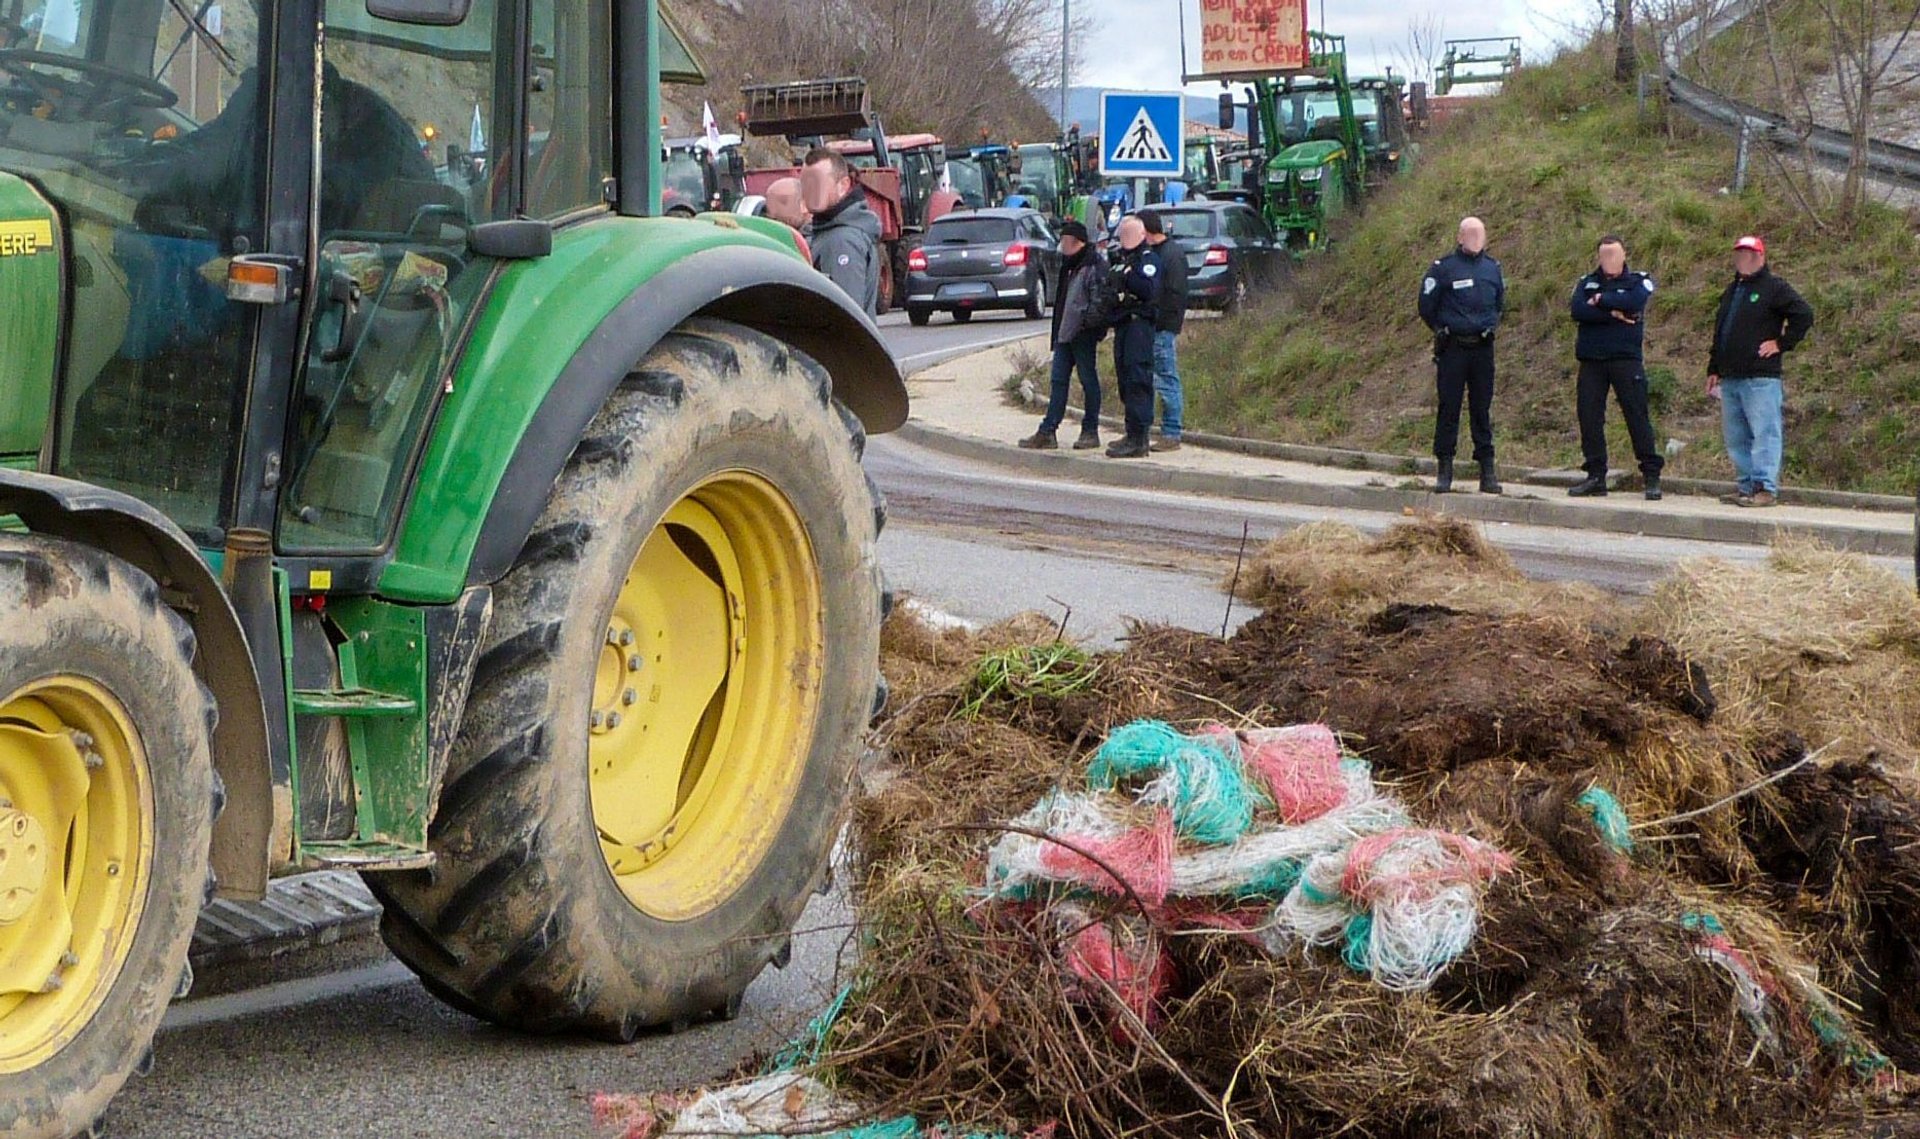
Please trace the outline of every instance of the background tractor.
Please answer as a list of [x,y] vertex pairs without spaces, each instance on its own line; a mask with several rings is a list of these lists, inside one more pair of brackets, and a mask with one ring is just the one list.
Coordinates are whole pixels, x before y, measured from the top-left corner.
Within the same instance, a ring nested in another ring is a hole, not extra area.
[[740,136],[736,134],[718,135],[718,146],[704,136],[668,139],[663,146],[663,208],[669,216],[691,217],[704,212],[731,212],[745,195],[745,165]]
[[746,194],[761,196],[774,181],[801,173],[797,162],[814,146],[827,145],[844,155],[853,168],[853,179],[882,223],[883,262],[888,268],[880,283],[879,312],[886,313],[904,292],[908,255],[918,244],[931,220],[951,208],[956,199],[942,190],[942,173],[947,161],[945,146],[938,137],[926,134],[889,138],[880,117],[871,108],[865,79],[851,77],[743,87],[744,127],[751,136],[783,136],[794,149],[794,165],[748,169],[743,180]]
[[1311,31],[1308,69],[1253,78],[1243,104],[1229,92],[1220,98],[1221,128],[1234,126],[1242,109],[1248,112],[1253,144],[1269,154],[1257,195],[1271,226],[1297,251],[1321,249],[1328,240],[1329,223],[1412,163],[1412,147],[1407,131],[1403,80],[1394,76],[1353,80],[1348,77],[1344,37]]
[[[219,38],[168,0],[21,1],[0,61],[0,385],[0,775],[0,1135],[63,1139],[91,1128],[128,1075],[143,1068],[167,1002],[184,989],[194,919],[211,894],[261,898],[271,875],[327,866],[361,871],[383,904],[382,935],[432,992],[460,1010],[515,1028],[629,1040],[644,1028],[732,1015],[749,980],[788,952],[790,926],[823,880],[857,749],[878,697],[877,648],[883,598],[873,554],[884,511],[859,462],[865,437],[905,420],[905,388],[870,319],[799,258],[792,234],[772,222],[662,218],[661,61],[696,70],[647,0],[300,0],[230,5]],[[183,36],[205,37],[233,65],[189,103],[168,61]]]

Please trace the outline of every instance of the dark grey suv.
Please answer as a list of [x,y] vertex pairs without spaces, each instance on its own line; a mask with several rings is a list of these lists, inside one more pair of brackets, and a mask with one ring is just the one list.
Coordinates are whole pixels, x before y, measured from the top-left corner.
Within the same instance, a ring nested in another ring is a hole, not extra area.
[[935,311],[951,312],[956,321],[967,322],[975,311],[1017,309],[1033,320],[1044,317],[1062,265],[1057,238],[1040,213],[1022,207],[954,211],[931,223],[921,245],[909,252],[906,306],[912,325],[926,325]]

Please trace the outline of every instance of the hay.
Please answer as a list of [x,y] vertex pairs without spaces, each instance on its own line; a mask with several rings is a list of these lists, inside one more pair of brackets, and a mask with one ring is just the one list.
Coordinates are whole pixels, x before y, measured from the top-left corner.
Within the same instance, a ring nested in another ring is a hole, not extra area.
[[[1229,639],[1164,627],[1135,627],[1122,651],[1083,658],[1062,648],[1042,618],[977,633],[939,632],[896,616],[883,635],[897,700],[877,732],[888,766],[855,810],[851,838],[864,934],[853,990],[813,1073],[876,1112],[1012,1134],[1050,1123],[1064,1137],[1360,1135],[1379,1139],[1670,1136],[1920,1136],[1894,1070],[1920,1060],[1920,801],[1915,795],[1920,615],[1902,582],[1828,550],[1788,544],[1755,570],[1689,562],[1638,607],[1527,581],[1469,525],[1429,518],[1372,539],[1328,523],[1301,528],[1259,553],[1242,584],[1266,610]],[[988,853],[1015,821],[1058,786],[1085,792],[1088,766],[1114,729],[1147,718],[1187,732],[1323,721],[1378,774],[1417,825],[1475,836],[1512,860],[1482,896],[1473,940],[1419,992],[1393,993],[1327,951],[1272,953],[1275,907],[1254,897],[1196,911],[1177,890],[1040,892],[987,901]]]
[[1724,714],[1750,732],[1791,730],[1823,744],[1838,740],[1846,751],[1881,750],[1900,763],[1904,775],[1920,776],[1912,758],[1920,752],[1920,604],[1910,583],[1861,559],[1807,541],[1787,539],[1776,545],[1763,567],[1736,566],[1717,559],[1684,560],[1655,590],[1641,617],[1645,628],[1706,668],[1721,696]]
[[1503,615],[1536,612],[1594,614],[1608,605],[1605,593],[1581,583],[1542,583],[1526,578],[1505,553],[1488,543],[1473,524],[1447,515],[1426,515],[1396,524],[1377,537],[1369,538],[1348,525],[1326,521],[1305,524],[1279,537],[1252,557],[1239,576],[1238,598],[1265,607],[1304,604],[1344,617],[1367,612],[1392,602],[1410,605],[1436,605],[1469,612]]

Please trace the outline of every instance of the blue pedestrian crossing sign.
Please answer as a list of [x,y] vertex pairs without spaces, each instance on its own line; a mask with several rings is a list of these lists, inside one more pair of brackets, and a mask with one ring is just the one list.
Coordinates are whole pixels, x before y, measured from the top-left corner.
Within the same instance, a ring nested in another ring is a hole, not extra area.
[[1100,174],[1110,176],[1179,177],[1184,173],[1184,97],[1181,93],[1131,92],[1107,91],[1102,93],[1100,131]]

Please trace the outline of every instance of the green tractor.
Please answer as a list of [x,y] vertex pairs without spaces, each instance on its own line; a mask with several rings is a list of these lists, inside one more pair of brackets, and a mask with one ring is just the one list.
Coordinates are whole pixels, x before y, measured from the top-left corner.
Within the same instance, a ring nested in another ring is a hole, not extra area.
[[1397,77],[1349,79],[1343,37],[1310,31],[1310,64],[1308,70],[1253,79],[1246,105],[1236,102],[1230,92],[1221,98],[1221,126],[1231,128],[1241,108],[1249,109],[1257,147],[1261,139],[1270,153],[1260,196],[1268,221],[1296,251],[1316,250],[1326,246],[1330,222],[1358,204],[1363,195],[1411,166],[1413,154],[1405,122],[1403,81]]
[[1079,166],[1082,152],[1077,128],[1072,128],[1061,142],[1020,144],[1014,148],[1017,159],[1016,190],[1028,204],[1045,215],[1056,225],[1067,220],[1087,222],[1090,197],[1082,188],[1084,178]]
[[[884,510],[859,461],[865,437],[905,420],[905,386],[870,320],[802,260],[790,231],[754,219],[661,217],[660,81],[698,69],[646,0],[298,0],[230,5],[218,30],[171,0],[15,0],[0,28],[0,571],[0,1136],[88,1134],[128,1075],[144,1070],[166,1005],[188,985],[187,949],[200,908],[213,894],[259,899],[272,875],[324,867],[360,870],[383,903],[385,941],[449,1005],[506,1026],[619,1040],[735,1013],[748,981],[789,952],[791,924],[824,881],[855,758],[881,692],[876,653],[884,596],[873,553]],[[222,66],[194,83],[177,48],[191,36]]]

